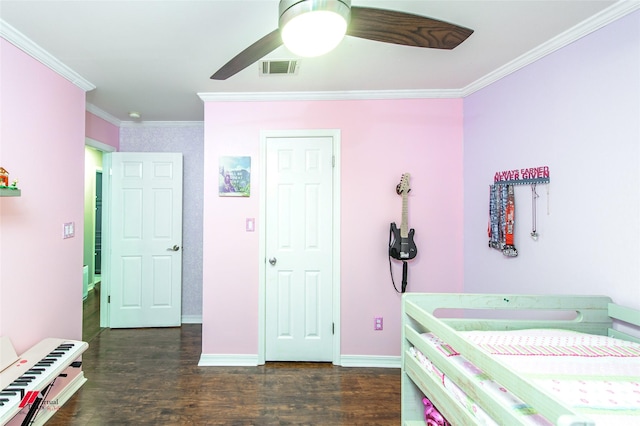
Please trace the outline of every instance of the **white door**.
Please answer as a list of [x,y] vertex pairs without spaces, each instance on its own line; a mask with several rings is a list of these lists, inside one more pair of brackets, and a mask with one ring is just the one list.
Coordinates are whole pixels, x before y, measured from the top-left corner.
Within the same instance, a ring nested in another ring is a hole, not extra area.
[[265,333],[265,361],[332,361],[333,351],[332,288],[333,204],[333,137],[318,137],[270,137],[266,139],[266,236],[265,251],[267,259],[265,274],[265,300],[266,304]]
[[111,243],[110,324],[111,328],[177,326],[181,325],[182,203],[182,153],[112,153],[111,202]]

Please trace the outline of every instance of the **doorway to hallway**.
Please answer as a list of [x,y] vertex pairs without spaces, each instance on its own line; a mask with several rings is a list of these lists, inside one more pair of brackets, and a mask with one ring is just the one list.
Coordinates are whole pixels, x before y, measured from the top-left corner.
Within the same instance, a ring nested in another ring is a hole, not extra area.
[[102,198],[102,162],[104,153],[115,151],[113,147],[86,137],[85,142],[85,158],[84,213],[84,220],[83,263],[86,272],[83,285],[83,341],[89,341],[102,331],[100,324],[100,316],[101,260]]

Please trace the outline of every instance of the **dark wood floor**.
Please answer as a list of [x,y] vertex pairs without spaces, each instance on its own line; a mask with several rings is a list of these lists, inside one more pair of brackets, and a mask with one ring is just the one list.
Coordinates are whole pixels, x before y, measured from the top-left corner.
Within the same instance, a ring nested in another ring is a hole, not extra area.
[[322,363],[270,363],[256,367],[197,367],[201,351],[201,324],[186,324],[178,328],[146,329],[108,329],[88,332],[90,346],[83,356],[83,367],[87,382],[54,416],[47,425],[256,425],[400,425],[400,369],[344,368]]

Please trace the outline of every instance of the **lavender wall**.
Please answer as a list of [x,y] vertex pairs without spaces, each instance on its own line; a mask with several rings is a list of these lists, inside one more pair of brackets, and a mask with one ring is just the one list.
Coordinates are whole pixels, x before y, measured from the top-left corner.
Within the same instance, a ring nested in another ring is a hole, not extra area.
[[[4,40],[0,38],[0,108],[1,112],[0,149],[0,165],[10,171],[11,179],[18,178],[22,197],[0,198],[0,335],[9,336],[19,354],[47,336],[82,340],[82,293],[84,146],[85,134],[85,92]],[[67,222],[75,222],[75,238],[62,239],[63,224]]]
[[157,127],[145,126],[121,127],[120,132],[120,151],[127,152],[179,152],[183,154],[183,235],[182,248],[183,252],[182,277],[182,312],[183,322],[200,322],[202,314],[202,256],[203,236],[202,232],[203,216],[203,129],[202,125],[182,126],[176,125]]
[[[265,130],[302,129],[341,129],[341,351],[343,355],[400,355],[400,296],[393,290],[389,276],[388,249],[389,223],[401,221],[401,199],[395,192],[395,187],[404,171],[412,174],[409,202],[409,226],[415,228],[419,255],[411,263],[409,273],[409,291],[460,291],[462,287],[462,99],[440,99],[436,100],[402,100],[243,102],[205,102],[204,197],[203,354],[258,354],[259,232],[245,233],[245,217],[260,218],[260,131]],[[218,157],[228,155],[252,156],[252,197],[243,199],[218,197],[217,184]],[[385,331],[373,331],[373,316],[384,316]],[[228,256],[230,243],[242,249],[242,256]],[[401,278],[401,270],[395,269],[396,279]]]
[[[623,304],[640,308],[640,241],[639,227],[640,207],[640,12],[636,12],[554,53],[465,99],[464,104],[464,228],[464,291],[474,293],[508,292],[523,293],[604,294]],[[528,185],[516,189],[516,246],[520,255],[516,258],[507,258],[487,246],[488,188],[496,171],[543,165],[550,166],[551,184],[539,186],[537,222],[540,239],[536,242],[530,238],[532,223],[531,189]]]

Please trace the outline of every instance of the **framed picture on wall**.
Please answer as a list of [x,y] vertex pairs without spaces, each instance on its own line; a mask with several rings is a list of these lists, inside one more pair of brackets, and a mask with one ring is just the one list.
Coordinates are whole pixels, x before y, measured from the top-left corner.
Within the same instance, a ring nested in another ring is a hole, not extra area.
[[250,179],[251,157],[247,156],[223,156],[219,158],[219,196],[230,197],[250,197]]

